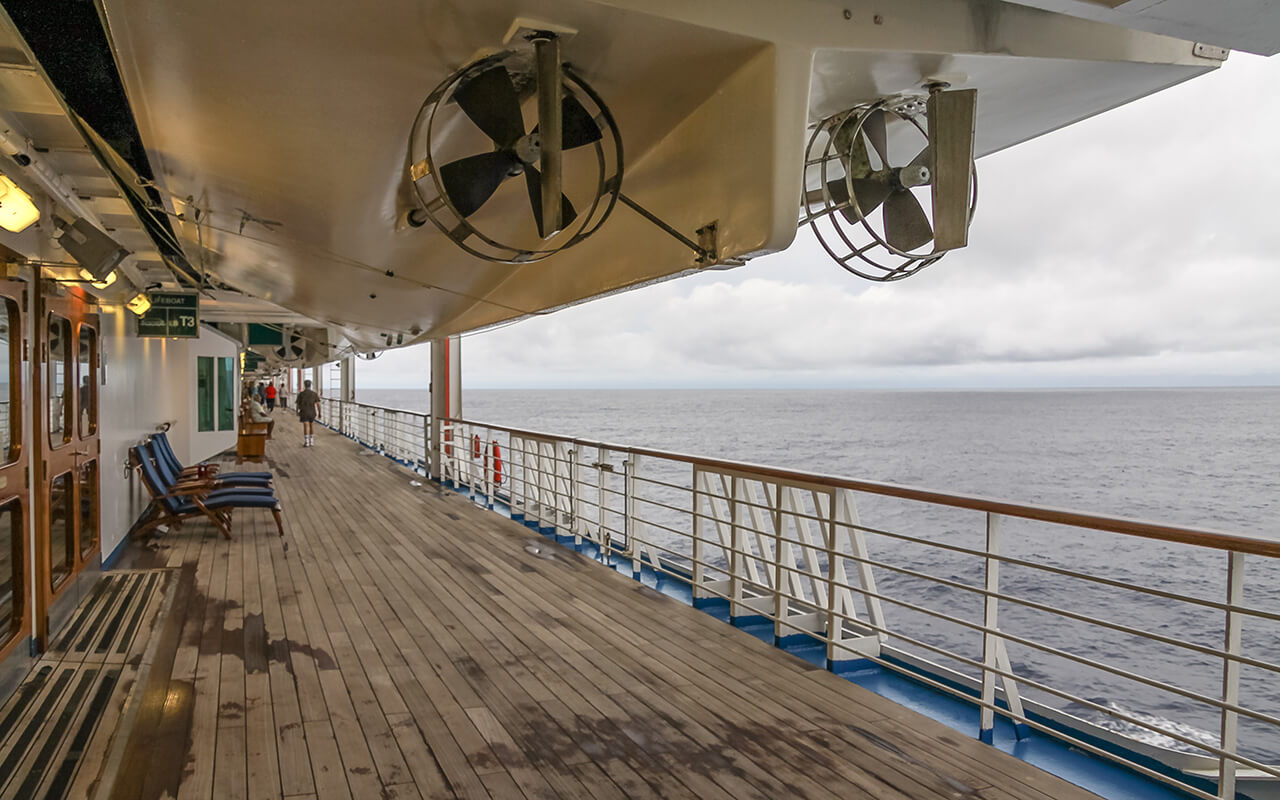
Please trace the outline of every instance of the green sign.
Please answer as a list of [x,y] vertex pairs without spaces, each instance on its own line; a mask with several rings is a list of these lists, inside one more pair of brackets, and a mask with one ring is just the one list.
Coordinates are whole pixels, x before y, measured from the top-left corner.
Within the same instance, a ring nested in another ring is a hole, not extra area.
[[199,338],[199,295],[192,292],[150,292],[151,308],[137,319],[136,329],[138,337],[183,338]]

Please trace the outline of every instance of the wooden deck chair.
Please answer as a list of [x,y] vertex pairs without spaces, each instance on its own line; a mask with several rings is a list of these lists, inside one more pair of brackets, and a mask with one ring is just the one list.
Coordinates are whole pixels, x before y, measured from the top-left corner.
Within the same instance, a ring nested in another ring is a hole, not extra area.
[[[198,475],[202,477],[212,477],[218,473],[218,465],[210,462],[187,466],[182,465],[174,452],[165,432],[158,432],[152,438],[153,450],[157,460],[161,461],[175,474],[184,477],[194,475]],[[234,480],[260,479],[269,481],[273,479],[273,473],[266,471],[258,472],[234,472]],[[218,476],[224,482],[233,476]]]
[[130,449],[130,458],[138,470],[151,498],[151,503],[143,517],[130,533],[137,535],[164,524],[180,527],[185,520],[204,517],[213,523],[226,539],[231,539],[230,528],[232,511],[237,508],[262,508],[272,511],[280,538],[284,537],[281,502],[271,493],[248,494],[234,489],[212,490],[208,484],[184,486],[169,492],[146,448],[135,447]]
[[149,456],[156,466],[166,491],[171,491],[176,487],[182,488],[189,484],[208,484],[209,488],[216,490],[234,488],[241,489],[252,494],[271,491],[271,478],[256,473],[248,474],[235,472],[220,474],[207,474],[203,476],[197,472],[183,472],[175,467],[176,461],[169,460],[164,457],[158,441],[154,437],[151,442],[140,446],[143,457]]

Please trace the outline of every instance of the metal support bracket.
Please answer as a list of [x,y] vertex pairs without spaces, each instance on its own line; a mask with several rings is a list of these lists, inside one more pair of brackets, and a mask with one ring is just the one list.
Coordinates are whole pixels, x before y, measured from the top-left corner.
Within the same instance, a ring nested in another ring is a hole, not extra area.
[[700,265],[707,265],[715,263],[717,259],[716,246],[716,223],[711,223],[701,228],[696,232],[702,243],[695,242],[682,234],[673,227],[624,194],[619,192],[618,198],[622,203],[635,211],[643,217],[694,252]]

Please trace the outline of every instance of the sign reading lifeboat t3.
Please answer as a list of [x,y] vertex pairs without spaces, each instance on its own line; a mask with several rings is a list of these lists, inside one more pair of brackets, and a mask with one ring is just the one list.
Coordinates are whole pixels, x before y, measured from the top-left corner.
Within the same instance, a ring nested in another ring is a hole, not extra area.
[[138,337],[199,338],[199,295],[193,292],[152,292],[148,294],[152,305],[146,312],[137,318],[136,332]]

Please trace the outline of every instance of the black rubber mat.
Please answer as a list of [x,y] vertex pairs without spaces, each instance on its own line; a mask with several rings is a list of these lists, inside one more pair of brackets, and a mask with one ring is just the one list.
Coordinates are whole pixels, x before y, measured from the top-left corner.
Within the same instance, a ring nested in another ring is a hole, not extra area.
[[175,577],[170,569],[111,573],[103,576],[23,682],[0,706],[0,799],[60,800],[69,796],[84,757],[108,709],[124,702],[122,696],[136,675],[141,655],[133,645],[159,608],[158,597]]
[[90,654],[103,656],[111,652],[125,653],[138,631],[138,622],[163,579],[166,571],[141,571],[106,575],[101,578],[49,651],[49,655]]

